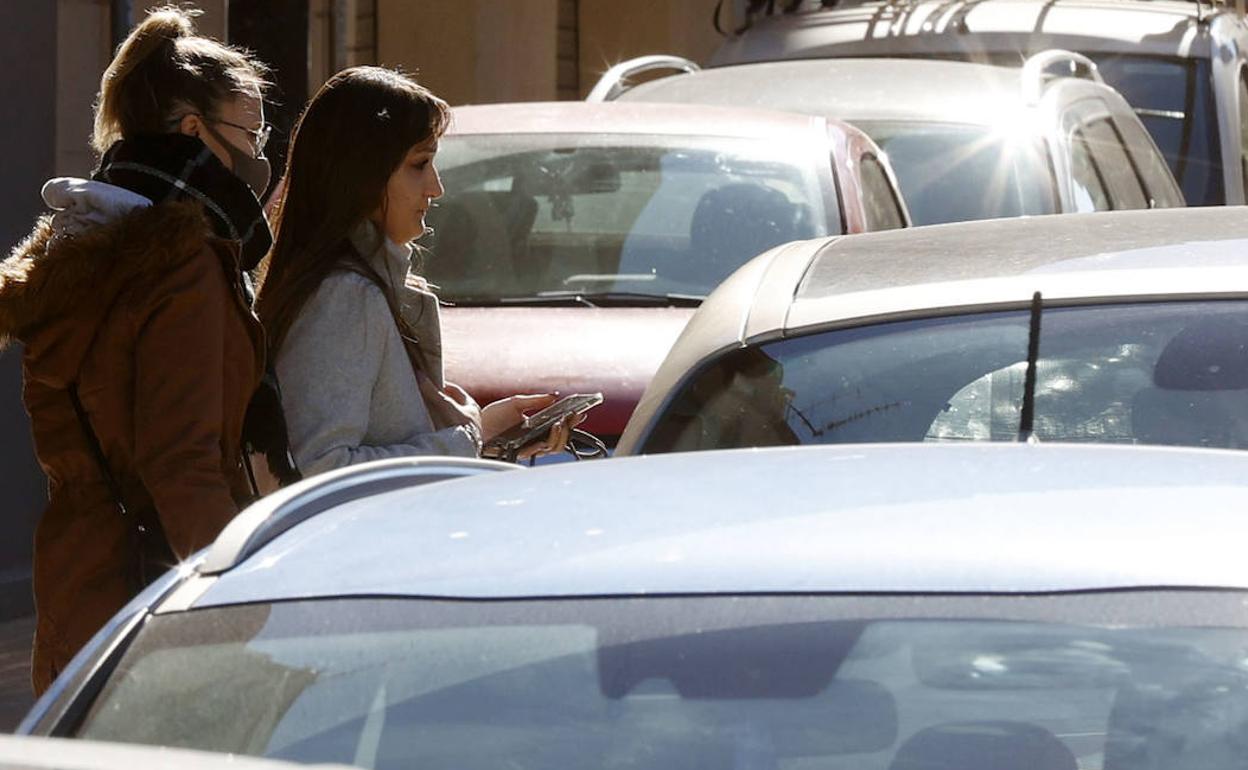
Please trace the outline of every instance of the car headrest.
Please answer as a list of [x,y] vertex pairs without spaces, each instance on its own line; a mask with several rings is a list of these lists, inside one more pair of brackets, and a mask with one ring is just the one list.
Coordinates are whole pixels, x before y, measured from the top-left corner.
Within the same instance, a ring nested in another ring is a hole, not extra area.
[[723,277],[758,254],[797,237],[798,210],[783,193],[760,183],[743,182],[727,184],[704,193],[696,206],[690,225],[690,243],[695,259],[725,267]]
[[984,721],[941,724],[921,730],[906,741],[898,750],[889,770],[1012,770],[1019,767],[1028,770],[1078,770],[1078,763],[1072,751],[1047,729],[1028,723],[1004,721]]
[[1188,326],[1175,335],[1161,352],[1154,369],[1153,382],[1158,388],[1203,391],[1237,389],[1248,389],[1248,320],[1231,319],[1220,315]]
[[515,280],[511,236],[509,232],[508,213],[495,193],[483,191],[467,191],[447,196],[429,213],[428,222],[435,232],[429,244],[432,255],[425,268],[426,276],[436,284],[455,285],[462,290],[469,286],[478,291],[487,291],[492,287],[506,287]]

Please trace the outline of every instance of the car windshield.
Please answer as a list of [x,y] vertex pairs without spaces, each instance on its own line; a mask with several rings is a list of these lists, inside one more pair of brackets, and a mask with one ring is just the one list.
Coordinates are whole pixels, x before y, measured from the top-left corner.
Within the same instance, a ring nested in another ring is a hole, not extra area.
[[[735,350],[710,363],[686,382],[657,420],[641,451],[652,452],[751,446],[899,441],[1018,441],[1028,346],[1029,312],[1019,311],[942,317],[823,332]],[[1243,341],[1248,338],[1248,302],[1222,301],[1107,305],[1043,311],[1034,400],[1034,436],[1040,440],[1248,448],[1248,365]]]
[[1185,60],[1146,56],[1090,53],[1106,82],[1116,88],[1133,107],[1165,157],[1189,205],[1219,205],[1225,203],[1216,110],[1208,61],[1204,59]]
[[444,298],[463,305],[594,296],[645,299],[644,295],[700,298],[752,256],[781,243],[840,231],[839,223],[830,223],[811,149],[758,140],[597,134],[449,135],[442,140],[437,162],[447,192],[427,217],[433,231],[422,268]]
[[340,599],[226,607],[153,617],[126,653],[78,730],[79,737],[224,751],[312,763],[338,762],[366,768],[420,768],[424,770],[685,770],[702,767],[747,770],[929,770],[1011,766],[1060,769],[1239,768],[1248,734],[1248,640],[1243,595],[1236,592],[1128,591],[1028,597],[729,596],[466,602],[401,599]]
[[[1021,137],[982,126],[916,122],[880,122],[863,120],[854,123],[867,132],[888,156],[914,224],[921,225],[1017,216],[1057,213],[1057,201],[1052,174],[1042,144],[1035,138]],[[961,194],[950,194],[950,190],[965,191]]]

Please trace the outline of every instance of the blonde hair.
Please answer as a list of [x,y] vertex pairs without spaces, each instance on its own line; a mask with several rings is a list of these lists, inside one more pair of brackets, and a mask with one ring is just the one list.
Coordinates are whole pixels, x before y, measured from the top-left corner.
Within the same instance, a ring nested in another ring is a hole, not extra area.
[[268,68],[246,51],[196,34],[193,19],[199,12],[168,6],[152,10],[144,21],[135,27],[123,42],[103,76],[95,109],[92,145],[97,152],[103,153],[117,140],[143,134],[168,133],[180,110],[211,116],[215,107],[235,94],[263,95],[269,84],[267,80]]

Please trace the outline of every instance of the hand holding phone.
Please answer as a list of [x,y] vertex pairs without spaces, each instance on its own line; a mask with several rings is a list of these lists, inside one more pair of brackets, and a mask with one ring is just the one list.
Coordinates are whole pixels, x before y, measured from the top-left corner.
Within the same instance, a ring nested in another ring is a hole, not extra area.
[[487,457],[500,457],[510,459],[520,458],[526,449],[545,438],[564,420],[580,421],[580,417],[604,400],[601,393],[581,393],[563,397],[487,439],[482,454]]

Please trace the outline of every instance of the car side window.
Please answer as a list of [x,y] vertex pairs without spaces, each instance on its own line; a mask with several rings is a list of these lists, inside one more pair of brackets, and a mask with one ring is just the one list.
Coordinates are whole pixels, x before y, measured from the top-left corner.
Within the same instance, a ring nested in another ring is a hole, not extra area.
[[1132,120],[1116,120],[1115,125],[1125,142],[1126,147],[1147,189],[1153,208],[1181,207],[1186,204],[1173,180],[1169,167],[1142,126]]
[[1248,189],[1248,68],[1241,68],[1238,89],[1240,132],[1240,158],[1241,172],[1243,176],[1245,189]]
[[1090,122],[1083,127],[1083,134],[1102,174],[1113,208],[1118,210],[1149,208],[1148,197],[1133,163],[1125,148],[1123,139],[1108,116]]
[[1087,212],[1112,209],[1112,205],[1108,196],[1103,175],[1088,145],[1088,141],[1081,130],[1075,130],[1071,136],[1071,157],[1072,179],[1074,186],[1075,210],[1079,212]]
[[883,165],[875,155],[867,154],[860,158],[862,197],[868,229],[874,231],[897,229],[905,227],[905,219],[898,201]]

